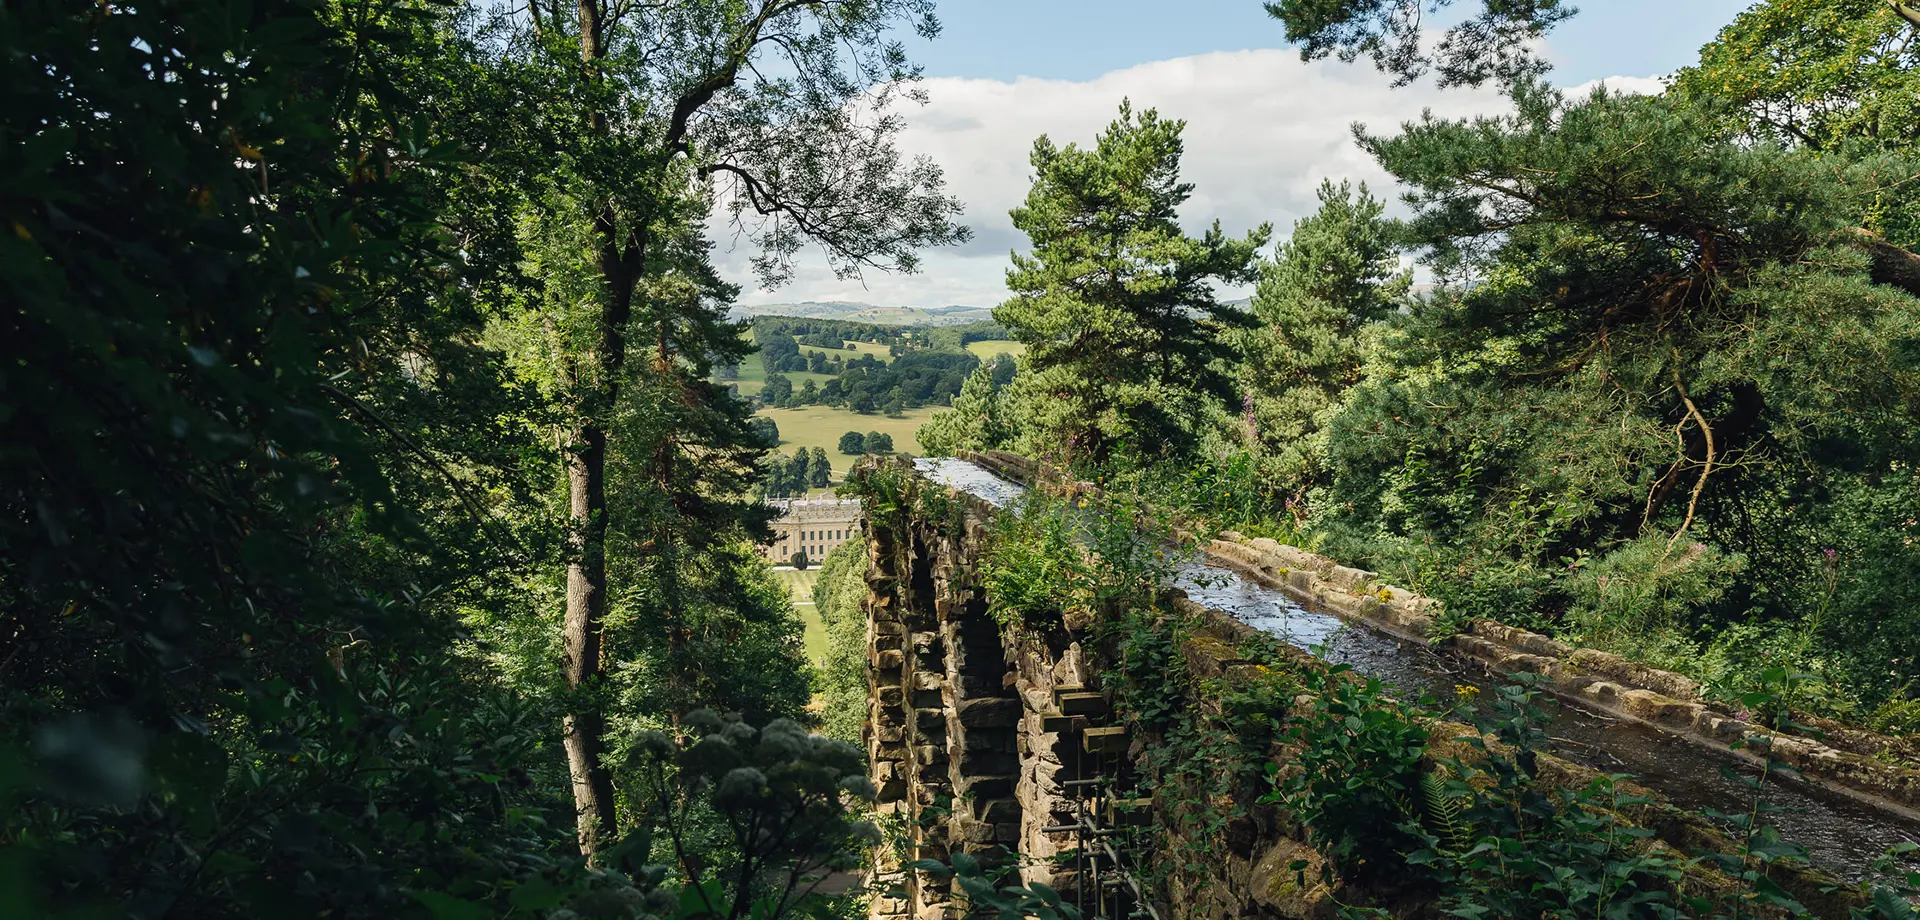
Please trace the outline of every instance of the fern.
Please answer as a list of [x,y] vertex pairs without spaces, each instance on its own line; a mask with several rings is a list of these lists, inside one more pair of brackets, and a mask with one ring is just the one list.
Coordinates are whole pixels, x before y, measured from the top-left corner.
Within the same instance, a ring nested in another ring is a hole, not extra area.
[[1467,850],[1471,843],[1471,829],[1465,815],[1468,799],[1447,789],[1448,777],[1444,772],[1436,770],[1421,773],[1420,786],[1424,803],[1423,821],[1429,832],[1439,840],[1439,849],[1450,855],[1456,855]]

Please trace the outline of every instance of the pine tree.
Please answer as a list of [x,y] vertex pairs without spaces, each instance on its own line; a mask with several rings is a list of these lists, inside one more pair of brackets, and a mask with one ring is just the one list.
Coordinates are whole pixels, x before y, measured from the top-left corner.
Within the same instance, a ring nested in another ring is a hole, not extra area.
[[981,365],[969,376],[948,410],[937,412],[917,430],[916,437],[930,455],[949,456],[960,450],[990,450],[1002,447],[1007,435],[1001,396],[994,384],[994,365]]
[[787,463],[786,480],[792,493],[796,495],[803,495],[809,486],[810,478],[810,456],[806,448],[798,448]]
[[1228,239],[1216,222],[1200,239],[1187,236],[1177,223],[1177,211],[1193,189],[1178,179],[1183,121],[1163,121],[1153,109],[1138,115],[1124,102],[1118,116],[1090,149],[1057,146],[1045,135],[1036,141],[1030,158],[1037,177],[1024,205],[1012,211],[1013,223],[1032,239],[1032,255],[1015,254],[1007,280],[1015,295],[993,313],[1027,349],[1024,372],[1015,384],[1028,448],[1041,452],[1065,444],[1070,452],[1103,463],[1118,451],[1143,456],[1185,453],[1194,440],[1193,422],[1208,406],[1234,397],[1234,380],[1220,365],[1235,354],[1223,333],[1252,324],[1250,315],[1216,300],[1212,284],[1252,282],[1255,255],[1271,233],[1264,224],[1241,239]]
[[1322,205],[1317,213],[1297,222],[1290,238],[1263,269],[1250,306],[1262,325],[1246,336],[1247,362],[1241,367],[1247,394],[1244,419],[1246,440],[1264,456],[1267,472],[1281,492],[1296,498],[1316,480],[1324,447],[1321,430],[1338,407],[1342,393],[1358,381],[1364,358],[1359,335],[1363,327],[1389,314],[1410,285],[1411,274],[1400,269],[1382,214],[1384,207],[1362,184],[1356,195],[1349,183],[1323,182],[1318,193]]
[[809,484],[814,488],[825,488],[831,485],[832,470],[830,461],[824,448],[816,446],[810,449],[809,474]]

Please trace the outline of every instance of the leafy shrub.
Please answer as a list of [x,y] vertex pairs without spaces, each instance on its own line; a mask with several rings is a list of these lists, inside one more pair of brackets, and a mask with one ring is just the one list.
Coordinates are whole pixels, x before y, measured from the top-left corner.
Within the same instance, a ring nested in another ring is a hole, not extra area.
[[1583,566],[1570,584],[1575,604],[1570,615],[1583,636],[1604,642],[1630,641],[1630,637],[1664,631],[1687,621],[1695,611],[1718,600],[1745,567],[1745,557],[1726,553],[1700,542],[1674,544],[1665,536],[1655,535],[1630,542]]
[[1004,624],[1020,622],[1043,628],[1057,623],[1070,611],[1086,609],[1093,599],[1096,583],[1093,571],[1075,536],[1073,527],[1063,508],[1037,493],[1029,493],[1021,501],[994,516],[979,567],[981,580],[993,618]]
[[1412,830],[1428,733],[1416,722],[1416,709],[1389,697],[1378,680],[1357,681],[1348,676],[1348,666],[1336,666],[1325,674],[1303,675],[1306,690],[1319,695],[1315,706],[1288,724],[1287,739],[1299,752],[1286,769],[1274,765],[1275,787],[1268,799],[1282,804],[1306,829],[1310,839],[1326,857],[1324,881],[1377,882],[1387,880],[1402,862],[1402,855],[1418,848],[1422,841]]

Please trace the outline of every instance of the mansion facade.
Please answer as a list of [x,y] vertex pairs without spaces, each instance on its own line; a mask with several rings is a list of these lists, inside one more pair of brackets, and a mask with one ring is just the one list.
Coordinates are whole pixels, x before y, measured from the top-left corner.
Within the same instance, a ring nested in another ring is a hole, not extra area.
[[805,551],[810,565],[817,565],[832,548],[859,535],[860,500],[856,499],[823,499],[772,500],[767,503],[782,513],[770,523],[775,538],[764,550],[766,558],[774,564],[787,564],[796,552]]

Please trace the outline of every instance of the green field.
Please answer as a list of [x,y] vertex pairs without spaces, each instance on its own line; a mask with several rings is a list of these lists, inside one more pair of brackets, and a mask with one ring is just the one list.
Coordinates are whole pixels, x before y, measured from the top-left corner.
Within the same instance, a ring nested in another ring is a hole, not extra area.
[[999,354],[1008,354],[1017,359],[1024,356],[1027,348],[1023,343],[1007,340],[984,340],[967,343],[967,350],[983,361],[989,361]]
[[805,624],[804,644],[808,660],[817,665],[822,664],[826,653],[827,641],[825,624],[812,599],[813,589],[820,573],[816,566],[805,570],[775,569],[773,575],[787,587]]
[[[739,367],[739,376],[737,380],[727,381],[719,381],[723,384],[738,384],[740,394],[744,396],[756,395],[764,388],[765,376],[764,366],[757,354],[746,358]],[[835,379],[834,375],[805,372],[788,372],[783,375],[790,379],[797,390],[803,386],[806,380],[814,380],[817,387],[824,386],[827,380]]]
[[762,409],[755,415],[773,419],[778,427],[781,439],[778,451],[789,456],[798,447],[822,447],[828,454],[837,477],[843,475],[858,458],[838,453],[837,446],[842,434],[850,430],[863,432],[879,431],[892,436],[896,450],[917,455],[923,452],[914,435],[915,429],[932,415],[936,406],[907,410],[901,419],[881,415],[862,415],[843,408],[816,406],[779,409]]
[[839,355],[844,360],[849,360],[863,354],[871,354],[884,363],[890,361],[891,357],[889,347],[885,345],[848,341],[849,348],[836,351],[811,345],[801,344],[798,349],[803,353],[822,352],[830,356]]
[[[755,354],[744,359],[738,369],[738,379],[719,381],[724,384],[736,384],[742,396],[758,395],[764,387],[765,368],[760,356]],[[801,353],[821,352],[831,355],[838,354],[845,360],[851,360],[861,354],[872,354],[883,362],[890,361],[888,346],[857,342],[850,342],[851,348],[839,351],[804,345],[800,346]],[[808,380],[813,380],[817,386],[822,386],[836,375],[805,372],[784,372],[797,390]]]

